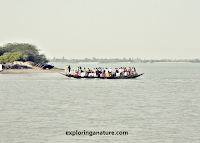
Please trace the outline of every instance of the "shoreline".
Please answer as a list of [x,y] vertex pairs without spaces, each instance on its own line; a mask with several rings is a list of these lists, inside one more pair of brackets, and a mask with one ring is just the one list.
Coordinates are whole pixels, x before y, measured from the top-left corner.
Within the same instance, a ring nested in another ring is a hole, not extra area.
[[[161,63],[193,63],[191,62],[152,62],[156,64]],[[149,61],[148,63],[150,63]]]
[[58,62],[52,62],[50,63],[57,64],[137,64],[135,63],[142,64],[156,64],[161,63],[159,64],[172,63],[178,63],[176,64],[181,63],[179,64],[186,63],[190,63],[191,64],[196,62],[152,62],[154,63],[148,62],[132,62],[134,63],[128,62],[110,62],[106,63],[92,62],[82,62],[72,63]]
[[44,70],[42,69],[6,69],[2,71],[1,70],[0,74],[22,74],[37,73],[59,73],[64,71],[65,70],[57,69]]

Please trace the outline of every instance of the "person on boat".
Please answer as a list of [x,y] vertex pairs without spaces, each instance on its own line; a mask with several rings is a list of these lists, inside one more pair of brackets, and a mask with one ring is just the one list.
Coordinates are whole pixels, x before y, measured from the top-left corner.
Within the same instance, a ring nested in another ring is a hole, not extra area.
[[129,67],[128,71],[128,75],[129,75],[131,71],[131,67]]
[[126,76],[125,67],[123,67],[123,76]]
[[125,66],[124,72],[127,72],[127,68]]
[[115,69],[115,73],[118,73],[118,69],[116,67]]
[[79,71],[80,75],[82,71],[81,67],[80,66]]
[[90,69],[88,67],[87,73],[89,74],[90,73]]
[[86,70],[85,68],[85,75],[87,78],[88,74],[88,69]]
[[79,66],[76,71],[79,72]]
[[100,74],[103,72],[101,66],[99,69]]
[[98,68],[97,71],[97,76],[100,77],[100,68]]
[[87,73],[86,72],[86,70],[84,66],[83,72]]
[[136,70],[134,66],[134,74],[137,75],[139,74],[137,73]]
[[103,67],[102,69],[102,73],[105,74],[105,71]]
[[70,65],[68,66],[69,72],[70,74],[71,69]]
[[94,67],[93,72],[93,77],[96,77],[96,69]]
[[109,71],[106,75],[106,77],[111,77],[111,75]]
[[131,70],[131,75],[135,75],[135,68],[133,66]]
[[76,70],[73,70],[73,74],[75,77],[76,71]]
[[109,73],[109,77],[112,77],[112,73],[110,71]]
[[76,70],[74,70],[73,73],[74,77],[76,73]]
[[111,74],[112,72],[112,68],[110,66],[109,71]]
[[102,73],[103,72],[103,68],[100,67],[100,72]]
[[68,74],[68,66],[66,65],[65,69],[65,73]]
[[75,70],[75,76],[77,76],[78,72],[78,70]]
[[106,76],[108,73],[108,69],[106,67],[105,72]]
[[74,70],[72,70],[71,73],[71,75],[74,75]]
[[123,70],[122,66],[121,69],[120,76],[122,76],[124,71]]
[[98,71],[97,67],[95,70],[95,77],[98,77],[97,71]]
[[118,73],[121,74],[121,68],[119,67]]
[[104,68],[100,68],[102,74],[104,72]]
[[117,72],[118,74],[118,69],[116,68],[115,67],[115,71],[113,76],[116,76]]
[[127,76],[127,68],[125,66],[124,71],[124,75]]
[[90,68],[90,73],[92,73],[92,68]]

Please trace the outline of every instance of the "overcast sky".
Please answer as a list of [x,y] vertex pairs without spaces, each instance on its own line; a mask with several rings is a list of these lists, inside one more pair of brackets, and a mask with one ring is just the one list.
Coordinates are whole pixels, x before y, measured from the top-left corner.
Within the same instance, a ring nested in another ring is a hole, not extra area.
[[30,43],[35,45],[49,58],[62,58],[63,56],[68,59],[71,58],[90,58],[94,57],[99,58],[129,58],[162,59],[166,58],[179,59],[187,59],[200,58],[200,0],[0,0],[0,46],[2,46],[6,43]]

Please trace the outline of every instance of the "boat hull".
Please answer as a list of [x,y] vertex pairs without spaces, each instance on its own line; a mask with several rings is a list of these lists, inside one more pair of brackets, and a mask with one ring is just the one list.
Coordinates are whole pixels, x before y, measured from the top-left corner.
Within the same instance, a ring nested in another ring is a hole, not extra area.
[[80,79],[84,78],[91,79],[99,79],[97,78],[102,79],[129,79],[136,78],[144,74],[143,72],[142,74],[127,76],[123,76],[115,77],[117,76],[111,77],[83,77],[79,76],[67,75],[66,76]]

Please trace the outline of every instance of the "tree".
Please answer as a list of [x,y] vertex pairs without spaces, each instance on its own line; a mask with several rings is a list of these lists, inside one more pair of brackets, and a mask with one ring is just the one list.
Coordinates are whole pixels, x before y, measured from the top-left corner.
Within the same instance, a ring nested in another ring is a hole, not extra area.
[[10,53],[11,52],[7,52],[5,53],[1,56],[0,57],[0,63],[4,63],[17,61],[22,59],[22,53],[18,52]]
[[[26,43],[10,43],[6,44],[2,47],[0,47],[0,58],[3,54],[4,56],[2,59],[1,57],[1,63],[2,61],[4,62],[6,61],[11,62],[14,60],[15,61],[19,60],[20,61],[32,61],[38,63],[47,63],[48,61],[45,55],[43,54],[39,54],[39,49],[34,45],[33,45]],[[6,54],[5,56],[4,53],[16,53],[13,55],[8,59],[8,55]],[[5,57],[5,60],[4,59]]]
[[27,61],[28,57],[28,55],[23,55],[23,60],[26,61]]

